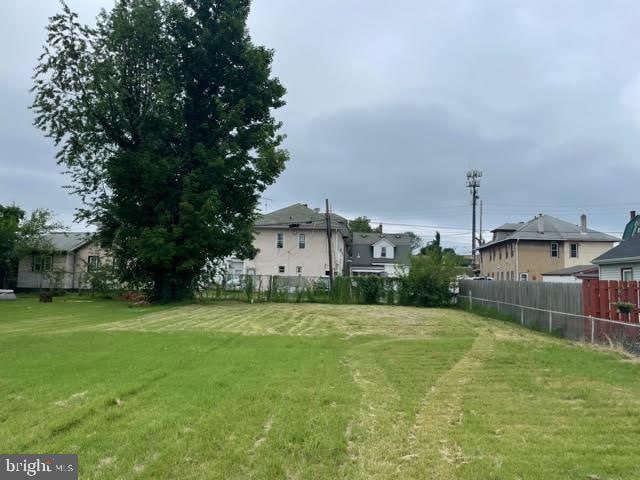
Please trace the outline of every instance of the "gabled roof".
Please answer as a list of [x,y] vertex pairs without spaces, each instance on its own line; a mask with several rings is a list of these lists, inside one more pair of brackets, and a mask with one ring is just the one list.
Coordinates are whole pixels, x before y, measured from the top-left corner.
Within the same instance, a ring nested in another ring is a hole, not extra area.
[[[602,232],[587,228],[585,232],[581,232],[581,227],[577,225],[557,218],[549,215],[541,215],[542,219],[543,233],[539,232],[538,228],[539,216],[525,223],[520,224],[518,228],[510,234],[502,237],[498,237],[495,241],[489,242],[479,247],[480,250],[506,241],[516,240],[561,241],[604,242],[616,242],[620,239]],[[513,224],[504,224],[507,225],[515,225]]]
[[56,233],[47,234],[45,237],[46,242],[56,251],[61,252],[69,252],[74,251],[90,242],[92,238],[92,234],[88,232],[54,232]]
[[[387,263],[391,264],[398,263],[408,265],[411,254],[411,237],[406,234],[393,234],[395,233],[382,234],[375,232],[354,232],[352,235],[352,254],[351,259],[353,268],[358,268],[372,266],[373,263],[378,264]],[[392,244],[395,248],[394,258],[373,258],[373,245],[383,239]]]
[[[326,223],[325,214],[321,213],[319,209],[311,209],[305,204],[297,203],[289,206],[261,216],[255,221],[255,227],[260,228],[294,228],[294,226],[303,229],[326,229]],[[337,214],[331,213],[332,230],[339,230],[344,236],[348,235],[347,220]]]
[[597,264],[602,264],[623,262],[630,261],[640,261],[640,233],[623,242],[593,260],[592,263]]
[[355,232],[352,234],[353,240],[353,245],[373,245],[383,239],[395,246],[405,245],[410,246],[412,243],[412,238],[408,235],[403,233],[401,234],[392,233],[382,234],[375,232]]

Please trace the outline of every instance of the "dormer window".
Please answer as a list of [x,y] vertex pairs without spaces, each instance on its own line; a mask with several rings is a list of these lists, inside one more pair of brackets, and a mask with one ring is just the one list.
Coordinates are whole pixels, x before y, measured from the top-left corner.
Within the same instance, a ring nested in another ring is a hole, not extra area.
[[381,249],[380,254],[382,258],[386,258],[387,256],[387,248],[386,246],[382,246]]

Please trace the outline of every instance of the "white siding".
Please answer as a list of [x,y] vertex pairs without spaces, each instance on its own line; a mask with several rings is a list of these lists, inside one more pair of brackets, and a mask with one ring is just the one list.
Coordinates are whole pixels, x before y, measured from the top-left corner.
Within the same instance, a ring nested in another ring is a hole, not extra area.
[[[380,240],[373,245],[373,259],[380,258],[386,258],[391,259],[395,258],[395,250],[394,245],[389,242],[385,240]],[[381,253],[382,247],[386,247],[386,256],[382,257]]]
[[599,266],[599,275],[601,280],[621,280],[621,272],[623,268],[633,268],[633,279],[640,281],[640,262],[635,263],[623,264],[604,264]]

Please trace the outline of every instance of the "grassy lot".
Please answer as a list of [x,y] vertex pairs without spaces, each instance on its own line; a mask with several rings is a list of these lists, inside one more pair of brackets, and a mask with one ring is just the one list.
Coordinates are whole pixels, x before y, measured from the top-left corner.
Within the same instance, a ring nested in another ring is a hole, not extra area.
[[566,479],[640,479],[640,365],[613,353],[601,352],[459,311],[377,306],[342,306],[303,304],[230,304],[132,308],[123,303],[67,297],[42,305],[32,298],[0,303],[0,451],[10,453],[79,453],[81,478],[241,478]]

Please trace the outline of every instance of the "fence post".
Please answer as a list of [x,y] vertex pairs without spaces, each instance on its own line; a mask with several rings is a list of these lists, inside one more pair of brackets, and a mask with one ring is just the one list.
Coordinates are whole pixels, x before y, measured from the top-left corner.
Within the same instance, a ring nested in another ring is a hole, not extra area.
[[591,322],[591,343],[594,344],[595,342],[595,322],[593,316],[590,315],[589,317]]
[[500,301],[496,300],[496,306],[497,312],[500,312]]
[[524,309],[522,305],[521,308],[520,315],[521,325],[524,325]]
[[552,311],[549,311],[549,333],[553,332],[552,331]]
[[469,299],[469,311],[472,311],[473,305],[473,299],[471,290],[469,290],[469,295],[468,293]]

